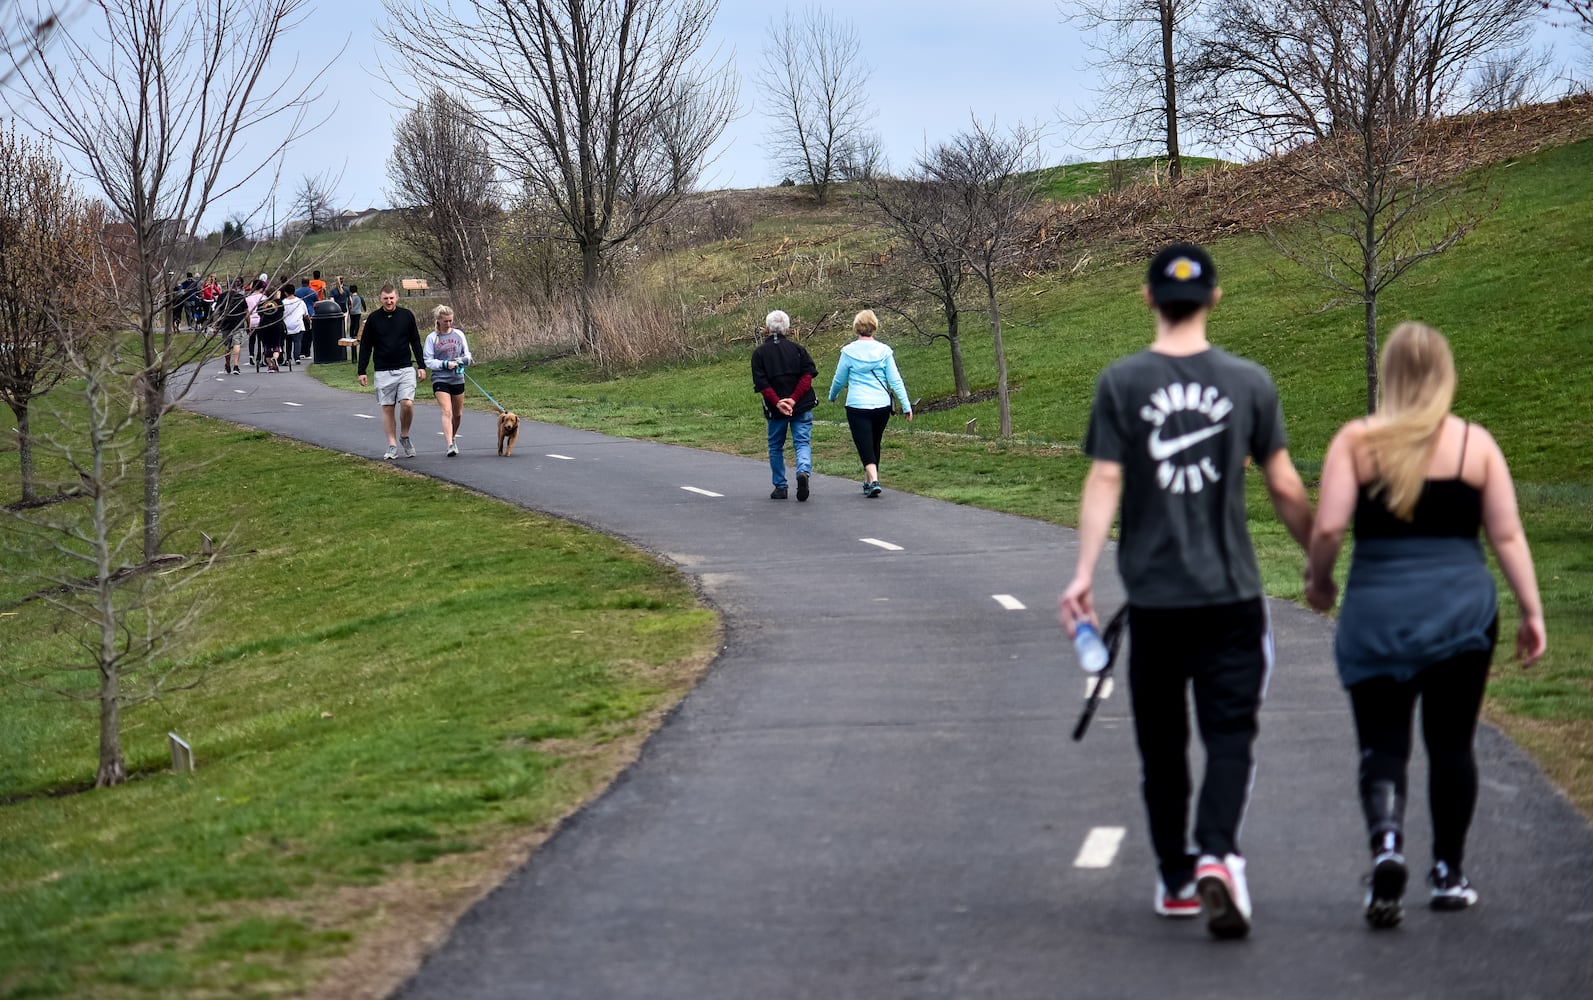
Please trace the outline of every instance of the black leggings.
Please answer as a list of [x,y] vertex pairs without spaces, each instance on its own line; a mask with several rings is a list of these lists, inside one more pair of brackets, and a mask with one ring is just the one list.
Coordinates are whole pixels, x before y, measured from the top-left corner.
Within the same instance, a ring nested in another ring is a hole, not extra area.
[[879,464],[883,434],[891,415],[891,406],[874,409],[861,409],[848,406],[846,410],[847,420],[859,458],[864,466]]
[[1476,726],[1492,655],[1492,640],[1488,649],[1468,652],[1430,666],[1408,681],[1376,677],[1348,688],[1360,749],[1359,784],[1364,802],[1377,782],[1392,782],[1401,803],[1406,799],[1408,763],[1412,746],[1413,711],[1418,698],[1422,705],[1422,733],[1429,760],[1428,794],[1433,838],[1432,858],[1461,870],[1466,838],[1477,798],[1477,771],[1473,748]]

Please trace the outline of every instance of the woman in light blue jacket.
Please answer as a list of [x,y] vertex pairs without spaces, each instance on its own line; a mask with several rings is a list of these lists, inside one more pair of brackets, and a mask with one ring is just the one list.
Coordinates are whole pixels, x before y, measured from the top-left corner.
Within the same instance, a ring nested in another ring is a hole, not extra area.
[[854,316],[853,327],[858,339],[843,348],[827,398],[834,402],[843,386],[848,388],[846,411],[849,428],[865,472],[863,492],[866,497],[876,498],[882,494],[878,471],[883,433],[891,415],[891,394],[900,401],[903,414],[909,422],[913,417],[910,401],[890,347],[873,339],[879,323],[873,310],[865,310]]

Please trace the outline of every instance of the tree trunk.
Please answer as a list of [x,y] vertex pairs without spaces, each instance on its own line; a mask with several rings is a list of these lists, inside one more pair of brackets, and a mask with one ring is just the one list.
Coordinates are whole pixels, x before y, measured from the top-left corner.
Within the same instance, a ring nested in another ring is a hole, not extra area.
[[580,295],[580,303],[582,334],[585,347],[594,351],[598,346],[598,333],[593,320],[594,303],[598,285],[600,261],[599,247],[595,241],[582,246],[582,279]]
[[988,306],[997,366],[998,386],[999,435],[1004,438],[1012,435],[1012,425],[1008,384],[1008,371],[1001,331],[999,308],[993,279],[987,281],[988,295]]
[[1375,293],[1366,296],[1365,305],[1365,359],[1367,383],[1367,414],[1373,414],[1377,408],[1379,377],[1377,318],[1377,303]]
[[956,394],[963,399],[969,399],[972,394],[967,377],[960,343],[959,314],[954,305],[944,309],[947,322],[948,336]]
[[153,561],[159,554],[161,534],[161,486],[160,482],[162,409],[164,402],[164,379],[157,378],[155,373],[146,371],[144,378],[144,404],[142,418],[144,437],[143,553],[145,562]]
[[30,428],[30,412],[28,404],[24,402],[10,405],[17,422],[17,437],[19,461],[21,495],[20,499],[24,502],[30,502],[36,499],[32,446]]
[[1167,146],[1169,179],[1172,184],[1177,184],[1181,178],[1182,170],[1178,128],[1178,111],[1176,67],[1174,57],[1174,14],[1175,0],[1159,0],[1163,67],[1165,126]]
[[93,507],[93,535],[95,548],[97,585],[96,608],[100,635],[98,652],[100,725],[99,756],[95,787],[106,787],[126,781],[126,770],[120,741],[119,714],[120,707],[119,670],[116,648],[118,625],[115,604],[109,518],[107,510],[106,453],[111,444],[102,433],[104,411],[109,405],[105,391],[91,375],[89,400],[90,406],[94,502]]

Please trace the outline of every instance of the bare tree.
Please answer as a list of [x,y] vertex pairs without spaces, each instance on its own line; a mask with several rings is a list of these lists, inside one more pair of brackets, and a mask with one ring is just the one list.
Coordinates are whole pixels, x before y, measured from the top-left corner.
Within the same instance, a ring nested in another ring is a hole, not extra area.
[[891,235],[902,241],[911,262],[910,282],[936,302],[944,319],[956,393],[965,400],[972,396],[962,355],[959,295],[969,271],[966,262],[967,248],[972,241],[973,214],[964,210],[952,189],[929,174],[922,163],[911,176],[900,179],[874,175],[861,181],[862,198],[879,213]]
[[998,291],[1003,272],[1021,249],[1020,237],[1027,231],[1026,220],[1037,196],[1038,132],[1020,125],[1004,135],[974,119],[970,129],[929,150],[918,163],[919,174],[926,182],[943,187],[951,211],[967,218],[952,225],[966,232],[962,262],[984,287],[996,361],[1000,435],[1007,438],[1012,432],[1007,360],[1004,349]]
[[[17,682],[59,697],[97,702],[99,723],[96,787],[114,786],[128,779],[122,740],[123,709],[196,684],[202,675],[171,654],[181,636],[204,612],[204,603],[187,590],[199,574],[213,564],[215,550],[191,557],[169,553],[149,561],[141,554],[140,479],[136,457],[142,449],[141,398],[134,385],[144,374],[135,361],[131,370],[117,363],[117,341],[103,325],[115,315],[110,310],[97,316],[81,312],[66,317],[53,336],[66,347],[65,366],[81,391],[81,410],[61,422],[65,430],[46,435],[46,442],[77,476],[74,499],[56,505],[0,514],[10,522],[4,547],[43,587],[34,595],[63,611],[80,655],[62,663],[8,665],[4,670]],[[92,672],[98,680],[92,690],[49,680],[57,671]],[[88,257],[77,273],[86,281],[104,272]]]
[[1459,183],[1454,161],[1463,161],[1469,139],[1461,122],[1434,127],[1443,111],[1467,109],[1463,81],[1488,56],[1521,43],[1537,0],[1307,0],[1282,7],[1268,0],[1229,0],[1219,15],[1199,61],[1208,91],[1204,101],[1234,132],[1281,154],[1279,162],[1312,188],[1336,199],[1345,209],[1315,214],[1270,234],[1280,252],[1310,269],[1326,286],[1363,304],[1368,413],[1377,405],[1378,297],[1413,267],[1455,245],[1478,223],[1481,214],[1454,199]]
[[315,175],[304,175],[294,194],[291,211],[305,220],[307,233],[313,234],[321,232],[335,211],[335,184],[328,172]]
[[1108,145],[1132,148],[1156,147],[1165,151],[1170,181],[1177,183],[1182,173],[1181,104],[1184,73],[1200,37],[1198,31],[1211,0],[1074,0],[1058,5],[1078,29],[1092,36],[1089,45],[1095,55],[1090,64],[1100,75],[1095,105],[1084,121],[1073,124],[1098,132]]
[[186,383],[175,379],[184,364],[200,360],[208,351],[201,339],[177,336],[168,274],[189,257],[191,241],[212,204],[272,165],[269,159],[247,169],[234,162],[243,138],[270,130],[270,149],[284,150],[304,131],[303,109],[320,74],[298,74],[303,89],[267,81],[274,48],[296,24],[306,0],[211,0],[199,5],[172,0],[148,0],[135,4],[100,4],[86,20],[58,28],[52,42],[59,48],[50,60],[12,61],[35,128],[49,132],[66,147],[131,235],[109,246],[124,256],[117,271],[132,278],[101,289],[122,312],[117,326],[135,331],[139,342],[144,494],[144,558],[153,560],[160,549],[160,435],[163,416],[198,375],[198,364],[189,365]]
[[735,113],[736,86],[729,67],[710,68],[698,60],[717,9],[717,0],[463,0],[455,5],[442,0],[384,0],[392,22],[386,33],[397,52],[409,49],[413,38],[428,38],[411,69],[416,79],[441,80],[471,109],[507,175],[533,188],[537,200],[551,206],[562,224],[555,237],[574,245],[580,252],[583,337],[589,346],[597,347],[591,307],[603,276],[604,255],[666,217],[676,207]]
[[799,18],[787,10],[780,21],[772,22],[768,29],[759,84],[765,96],[773,127],[767,143],[771,157],[780,172],[810,186],[819,204],[826,204],[831,188],[847,165],[860,157],[870,138],[864,130],[873,116],[865,90],[871,70],[861,60],[861,38],[852,24],[811,6]]
[[434,89],[398,123],[388,164],[392,203],[399,207],[401,223],[394,235],[420,266],[442,279],[449,288],[463,290],[468,284],[480,295],[482,281],[489,276],[493,233],[500,216],[495,165],[485,135],[472,125],[473,116],[469,108],[440,89]]
[[0,134],[0,396],[15,415],[19,458],[21,499],[24,504],[36,501],[31,406],[66,376],[66,346],[57,331],[78,300],[92,289],[78,265],[100,241],[102,212],[97,212],[74,190],[59,161],[12,129]]

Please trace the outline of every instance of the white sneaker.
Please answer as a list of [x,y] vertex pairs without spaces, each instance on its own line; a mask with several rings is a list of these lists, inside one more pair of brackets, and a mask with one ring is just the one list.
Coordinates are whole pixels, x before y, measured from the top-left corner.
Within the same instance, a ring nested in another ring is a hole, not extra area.
[[453,457],[459,455],[459,450],[456,442],[448,444],[446,453],[447,457]]
[[1169,891],[1162,877],[1158,874],[1154,902],[1155,912],[1160,916],[1174,919],[1199,917],[1201,910],[1201,900],[1196,891],[1196,884],[1194,880],[1187,881],[1175,892]]
[[1207,914],[1209,932],[1217,938],[1238,938],[1248,934],[1251,924],[1252,908],[1245,875],[1245,860],[1236,854],[1229,854],[1221,859],[1211,855],[1202,855],[1197,862],[1196,873],[1197,892]]
[[405,457],[412,458],[416,456],[416,450],[411,440],[408,436],[404,436],[400,440]]
[[386,450],[383,456],[384,460],[393,460],[397,458],[398,454],[398,449],[396,445],[389,445]]

